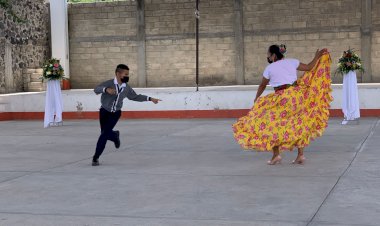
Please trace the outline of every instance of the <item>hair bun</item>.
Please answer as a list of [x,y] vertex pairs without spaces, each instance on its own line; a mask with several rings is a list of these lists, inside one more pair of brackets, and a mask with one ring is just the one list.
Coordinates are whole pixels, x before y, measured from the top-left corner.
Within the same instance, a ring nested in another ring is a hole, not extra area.
[[284,44],[280,44],[282,45],[279,45],[280,52],[281,54],[285,54],[286,52],[286,45]]

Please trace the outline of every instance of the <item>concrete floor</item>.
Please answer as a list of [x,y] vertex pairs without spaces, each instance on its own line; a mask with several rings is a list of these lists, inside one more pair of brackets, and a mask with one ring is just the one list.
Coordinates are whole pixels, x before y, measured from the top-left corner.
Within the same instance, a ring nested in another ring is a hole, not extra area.
[[255,226],[330,226],[334,225],[349,226],[380,226],[380,118],[361,118],[359,125],[340,125],[340,119],[331,119],[330,124],[323,137],[316,140],[306,151],[307,163],[303,166],[289,164],[297,153],[287,152],[281,165],[271,166],[265,165],[271,153],[246,152],[241,150],[232,137],[231,125],[235,120],[121,120],[116,128],[121,131],[122,147],[116,151],[113,144],[109,142],[97,168],[90,165],[99,132],[98,120],[64,121],[65,126],[43,129],[43,121],[0,121],[0,225],[30,225],[35,226],[54,225],[157,225],[214,226],[218,225]]

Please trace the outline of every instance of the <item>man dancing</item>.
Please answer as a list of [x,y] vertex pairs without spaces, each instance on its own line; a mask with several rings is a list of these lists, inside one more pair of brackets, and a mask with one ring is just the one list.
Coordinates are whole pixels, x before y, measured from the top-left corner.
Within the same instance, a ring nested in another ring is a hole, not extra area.
[[99,157],[103,152],[106,146],[107,140],[113,141],[116,148],[120,148],[120,135],[119,131],[113,131],[113,129],[117,123],[121,115],[121,110],[123,103],[123,99],[127,98],[134,101],[142,102],[147,101],[151,101],[156,104],[161,100],[143,95],[139,95],[128,85],[129,77],[129,67],[124,64],[120,64],[116,66],[115,75],[115,79],[108,80],[95,87],[94,92],[97,94],[101,94],[101,107],[99,111],[99,117],[101,132],[96,146],[96,150],[92,160],[92,166],[99,166]]

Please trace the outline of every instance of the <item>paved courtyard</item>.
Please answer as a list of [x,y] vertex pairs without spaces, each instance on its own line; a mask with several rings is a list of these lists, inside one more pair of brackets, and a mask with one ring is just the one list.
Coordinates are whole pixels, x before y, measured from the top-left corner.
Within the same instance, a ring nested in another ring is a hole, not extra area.
[[283,164],[269,167],[266,163],[271,154],[242,151],[232,137],[231,129],[232,119],[218,120],[121,120],[116,128],[121,131],[122,145],[117,152],[113,144],[109,142],[97,168],[90,164],[99,131],[98,120],[64,121],[65,126],[43,129],[43,121],[0,121],[0,226],[25,225],[29,226],[60,225],[90,226],[95,225],[157,225],[214,226],[219,225],[232,226],[333,226],[374,226],[380,224],[380,118],[363,118],[358,125],[340,125],[340,119],[333,118],[323,137],[316,140],[306,151],[307,163],[303,166],[290,164],[296,153],[285,153]]

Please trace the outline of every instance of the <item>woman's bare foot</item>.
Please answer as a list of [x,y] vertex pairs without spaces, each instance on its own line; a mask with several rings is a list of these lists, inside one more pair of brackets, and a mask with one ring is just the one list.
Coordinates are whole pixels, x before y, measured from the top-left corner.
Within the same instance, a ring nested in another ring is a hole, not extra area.
[[282,159],[283,158],[279,155],[275,156],[273,156],[271,160],[266,163],[269,165],[273,165],[280,164]]
[[303,155],[300,155],[298,156],[297,157],[293,162],[292,160],[292,164],[299,164],[303,165],[306,159]]

